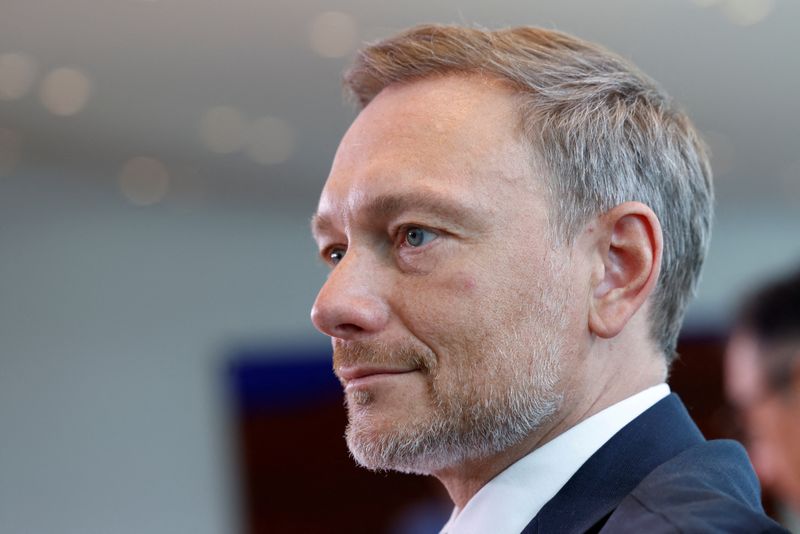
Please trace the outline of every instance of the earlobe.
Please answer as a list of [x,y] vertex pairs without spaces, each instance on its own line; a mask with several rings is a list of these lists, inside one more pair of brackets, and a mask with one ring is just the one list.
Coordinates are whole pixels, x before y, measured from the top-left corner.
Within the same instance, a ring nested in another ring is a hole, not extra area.
[[589,328],[596,335],[603,338],[611,338],[619,334],[632,317],[642,306],[655,287],[659,273],[663,246],[660,223],[652,210],[640,202],[625,202],[599,217],[594,245],[596,253],[595,277],[589,312]]

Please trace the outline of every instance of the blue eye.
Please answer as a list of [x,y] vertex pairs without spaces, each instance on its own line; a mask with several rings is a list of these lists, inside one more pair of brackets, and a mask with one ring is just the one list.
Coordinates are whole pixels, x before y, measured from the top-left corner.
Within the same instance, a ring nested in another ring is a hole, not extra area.
[[334,248],[330,250],[328,256],[329,260],[332,265],[338,264],[344,257],[345,253],[345,249],[341,248]]
[[411,247],[419,247],[428,243],[438,237],[437,233],[418,227],[410,227],[405,230],[404,243]]

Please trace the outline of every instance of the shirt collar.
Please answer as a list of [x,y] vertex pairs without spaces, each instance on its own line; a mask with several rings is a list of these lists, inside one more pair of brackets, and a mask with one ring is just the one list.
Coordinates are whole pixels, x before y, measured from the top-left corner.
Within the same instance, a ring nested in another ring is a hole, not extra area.
[[463,510],[454,509],[449,520],[442,530],[441,534],[466,534],[490,532],[494,534],[518,534],[589,458],[608,440],[630,422],[671,392],[667,384],[660,384],[640,392],[603,410],[581,422],[511,465],[481,488],[468,502]]

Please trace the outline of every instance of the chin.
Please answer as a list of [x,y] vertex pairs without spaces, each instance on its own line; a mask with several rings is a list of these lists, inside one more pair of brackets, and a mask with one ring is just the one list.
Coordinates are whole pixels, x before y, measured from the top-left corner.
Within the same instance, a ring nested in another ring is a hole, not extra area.
[[397,439],[392,436],[376,436],[357,433],[348,428],[346,435],[347,443],[351,455],[358,465],[375,472],[393,471],[412,474],[428,475],[459,464],[465,460],[462,455],[450,454],[441,450],[433,450],[418,440]]
[[350,420],[346,432],[346,440],[351,455],[358,464],[373,471],[393,471],[427,475],[460,466],[467,462],[478,461],[498,454],[518,444],[543,425],[556,413],[561,401],[560,397],[553,397],[550,402],[535,402],[536,408],[515,413],[506,407],[484,411],[477,405],[468,410],[422,421],[417,420],[403,424],[402,419],[381,417],[380,421],[373,415],[359,409],[361,413],[355,414],[350,409]]

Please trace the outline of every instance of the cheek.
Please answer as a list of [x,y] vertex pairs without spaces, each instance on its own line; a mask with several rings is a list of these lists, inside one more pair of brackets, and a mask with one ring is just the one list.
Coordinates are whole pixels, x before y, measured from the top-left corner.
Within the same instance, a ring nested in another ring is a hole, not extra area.
[[431,311],[446,310],[456,315],[460,310],[475,306],[483,297],[484,292],[481,288],[488,284],[481,284],[478,276],[473,273],[458,272],[445,275],[432,274],[415,277],[410,283],[398,285],[395,295],[398,304],[411,314],[426,310]]
[[445,285],[450,292],[467,296],[474,294],[478,287],[478,281],[474,275],[466,273],[457,273],[449,279]]
[[399,318],[412,333],[426,343],[452,345],[478,327],[491,301],[486,299],[486,284],[482,284],[478,276],[474,273],[459,271],[454,273],[445,274],[433,274],[415,277],[411,283],[397,284],[393,298],[396,312]]

